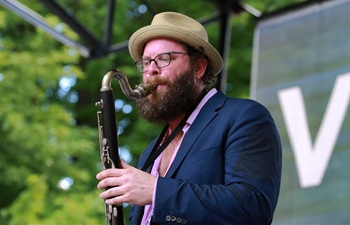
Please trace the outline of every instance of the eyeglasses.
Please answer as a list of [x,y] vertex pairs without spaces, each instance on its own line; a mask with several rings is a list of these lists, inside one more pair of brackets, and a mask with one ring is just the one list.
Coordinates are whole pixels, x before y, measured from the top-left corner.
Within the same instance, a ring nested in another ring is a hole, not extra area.
[[170,52],[163,53],[158,55],[152,59],[141,59],[134,62],[134,64],[138,71],[142,73],[147,72],[152,61],[153,61],[158,68],[162,68],[168,66],[171,62],[171,55],[174,54],[188,54],[184,52],[176,52],[172,51]]

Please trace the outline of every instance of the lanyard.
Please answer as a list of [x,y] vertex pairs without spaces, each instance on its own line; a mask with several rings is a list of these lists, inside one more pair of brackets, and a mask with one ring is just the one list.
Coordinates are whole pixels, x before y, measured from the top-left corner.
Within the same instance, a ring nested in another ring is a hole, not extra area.
[[182,129],[186,123],[187,119],[188,119],[189,115],[186,115],[185,117],[175,129],[169,136],[159,148],[158,147],[163,139],[168,128],[168,125],[163,128],[162,132],[153,148],[151,153],[150,155],[143,166],[142,165],[141,170],[146,171],[152,165],[154,161],[162,152],[176,136]]

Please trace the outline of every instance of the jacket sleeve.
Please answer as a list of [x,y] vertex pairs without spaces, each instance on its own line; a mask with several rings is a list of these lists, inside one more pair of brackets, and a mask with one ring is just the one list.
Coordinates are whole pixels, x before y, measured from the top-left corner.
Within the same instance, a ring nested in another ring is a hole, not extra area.
[[[273,120],[267,109],[258,103],[251,101],[250,104],[244,106],[234,119],[223,119],[223,117],[231,117],[230,113],[225,112],[218,115],[216,119],[220,121],[226,121],[225,128],[215,132],[211,130],[204,131],[202,135],[211,134],[214,139],[221,139],[219,151],[223,158],[222,165],[208,165],[218,176],[222,176],[223,182],[219,183],[204,182],[200,183],[193,182],[189,179],[176,178],[158,178],[157,189],[153,219],[154,223],[171,224],[211,225],[238,224],[271,224],[279,193],[281,174],[281,146],[279,136]],[[203,165],[200,170],[208,170]]]

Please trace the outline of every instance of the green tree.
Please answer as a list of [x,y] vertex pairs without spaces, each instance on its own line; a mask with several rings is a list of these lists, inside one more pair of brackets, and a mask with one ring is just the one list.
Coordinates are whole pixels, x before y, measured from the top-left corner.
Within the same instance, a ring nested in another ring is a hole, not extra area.
[[[59,215],[65,215],[59,220],[68,225],[71,217],[79,218],[81,222],[75,224],[87,224],[96,220],[96,214],[104,215],[96,204],[92,204],[98,197],[94,175],[99,170],[96,166],[99,158],[98,149],[98,139],[94,130],[86,125],[76,126],[74,114],[69,100],[71,92],[65,92],[59,84],[64,78],[73,77],[84,79],[84,73],[78,65],[80,61],[80,57],[77,52],[62,45],[41,30],[36,28],[24,21],[14,14],[0,8],[1,21],[0,25],[1,33],[0,72],[1,76],[0,89],[0,149],[0,170],[1,174],[0,181],[1,190],[0,197],[0,224],[41,224],[45,224],[45,221],[51,221]],[[71,178],[74,184],[68,191],[58,187],[59,181],[67,181],[66,177]],[[40,4],[31,2],[31,7],[39,12],[45,12]],[[48,14],[46,18],[53,25],[57,24],[58,19],[54,16]],[[79,210],[74,209],[79,202],[85,203],[90,202]],[[67,28],[67,36],[71,34]]]

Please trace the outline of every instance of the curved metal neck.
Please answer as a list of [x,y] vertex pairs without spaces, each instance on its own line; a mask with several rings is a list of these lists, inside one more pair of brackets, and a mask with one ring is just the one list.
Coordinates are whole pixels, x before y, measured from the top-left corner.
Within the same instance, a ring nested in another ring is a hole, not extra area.
[[136,86],[134,90],[131,88],[127,78],[121,71],[116,69],[111,69],[113,70],[110,70],[104,75],[100,91],[107,91],[112,90],[111,84],[113,78],[117,78],[119,82],[121,89],[127,98],[134,100],[146,97],[150,94],[155,90],[156,90],[157,86],[153,86],[149,84],[145,83]]

